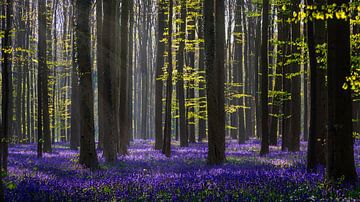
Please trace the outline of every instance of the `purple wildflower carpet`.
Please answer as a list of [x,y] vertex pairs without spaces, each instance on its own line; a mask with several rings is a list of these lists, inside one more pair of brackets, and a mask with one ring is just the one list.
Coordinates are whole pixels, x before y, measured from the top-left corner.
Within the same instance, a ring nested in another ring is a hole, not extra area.
[[[301,151],[296,153],[281,152],[280,147],[271,147],[271,153],[265,157],[259,157],[259,141],[253,140],[243,145],[239,145],[235,142],[228,141],[226,145],[227,162],[221,166],[210,166],[206,164],[207,147],[206,143],[191,144],[189,148],[181,148],[176,145],[172,145],[172,158],[167,158],[159,151],[154,150],[152,141],[138,141],[131,143],[128,156],[119,156],[119,161],[114,165],[107,165],[103,163],[102,153],[98,153],[101,165],[100,170],[93,172],[83,168],[78,163],[78,152],[72,151],[64,144],[55,144],[53,153],[44,155],[43,159],[36,159],[36,145],[14,145],[9,150],[9,173],[5,179],[6,195],[6,201],[151,201],[260,201],[305,201],[358,199],[360,195],[360,188],[345,186],[331,187],[326,184],[323,170],[315,174],[307,174],[305,164],[306,160],[305,143],[302,144]],[[360,142],[356,142],[355,150],[357,163],[359,166]]]

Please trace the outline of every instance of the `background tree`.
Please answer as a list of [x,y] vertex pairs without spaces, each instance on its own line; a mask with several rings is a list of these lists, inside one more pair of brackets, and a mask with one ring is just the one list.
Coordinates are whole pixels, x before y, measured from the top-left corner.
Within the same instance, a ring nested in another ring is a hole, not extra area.
[[268,25],[269,1],[267,0],[263,0],[262,26],[262,30],[261,61],[261,109],[262,121],[261,119],[262,134],[261,149],[260,154],[263,155],[269,153],[269,134],[268,125],[269,121],[268,116],[269,112],[268,105]]

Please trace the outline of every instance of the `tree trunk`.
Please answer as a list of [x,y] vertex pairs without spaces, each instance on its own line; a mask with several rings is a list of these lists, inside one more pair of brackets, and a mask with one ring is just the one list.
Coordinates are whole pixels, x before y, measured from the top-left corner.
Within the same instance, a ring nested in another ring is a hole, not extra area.
[[283,92],[285,92],[286,96],[284,96],[282,104],[282,110],[283,114],[282,123],[282,146],[281,144],[282,151],[285,151],[289,146],[289,135],[291,127],[290,116],[291,111],[290,98],[291,96],[289,91],[291,88],[291,83],[289,78],[288,77],[290,73],[289,70],[289,65],[286,64],[287,59],[286,57],[289,52],[288,48],[289,34],[290,36],[289,30],[290,32],[289,22],[288,24],[285,20],[287,16],[284,14],[282,14],[282,23],[281,27],[280,32],[282,32],[282,37],[284,37],[278,40],[284,42],[285,42],[282,46],[281,50],[282,54],[281,56],[282,70],[282,74]]
[[[334,18],[327,21],[328,25],[328,54],[327,58],[328,70],[328,123],[327,146],[327,176],[330,180],[334,181],[344,177],[345,181],[352,182],[357,182],[357,176],[355,168],[352,129],[352,104],[351,91],[349,88],[345,90],[343,86],[346,81],[346,77],[350,75],[350,25],[348,20]],[[336,4],[339,6],[344,3],[349,3],[349,0],[328,0],[328,5]]]
[[101,70],[103,75],[103,89],[101,89],[103,98],[104,105],[103,108],[105,117],[102,118],[104,119],[103,126],[103,149],[104,153],[105,161],[109,163],[116,161],[116,147],[117,143],[116,138],[117,133],[116,132],[116,102],[115,104],[116,97],[115,90],[117,87],[115,83],[116,72],[114,67],[116,64],[114,63],[115,55],[116,44],[113,40],[115,39],[116,25],[115,20],[117,3],[113,0],[104,0],[103,3],[104,15],[103,26],[107,28],[102,30],[103,60],[103,65]]
[[172,97],[172,62],[173,64],[172,55],[172,36],[173,28],[172,30],[173,16],[173,0],[170,0],[169,11],[169,22],[168,27],[169,31],[168,40],[168,61],[167,70],[166,91],[166,96],[165,117],[164,137],[162,153],[164,154],[168,157],[170,157],[171,153],[171,111],[172,103],[171,105]]
[[159,150],[163,147],[162,143],[163,137],[162,125],[163,127],[162,118],[162,113],[163,105],[162,101],[163,93],[163,82],[160,78],[163,72],[164,60],[165,44],[161,41],[164,36],[164,30],[166,26],[165,18],[166,18],[165,11],[166,13],[166,5],[162,2],[164,1],[160,0],[158,2],[158,28],[159,34],[158,32],[157,47],[156,68],[156,72],[155,93],[155,149]]
[[225,36],[225,10],[224,1],[220,0],[215,0],[215,19],[214,16],[214,1],[204,1],[204,12],[205,20],[204,24],[205,30],[205,40],[206,62],[206,77],[207,83],[206,87],[207,91],[208,121],[208,155],[207,160],[209,164],[222,164],[225,160],[225,121],[224,98],[224,66],[225,56],[224,52]]
[[[300,144],[301,122],[301,88],[300,65],[300,61],[296,61],[292,63],[291,72],[292,73],[291,80],[291,127],[289,141],[289,145],[288,149],[292,152],[300,151]],[[302,54],[298,51],[300,50],[298,45],[293,45],[297,43],[296,42],[300,41],[300,23],[295,22],[291,25],[292,35],[292,39],[291,52],[293,55]],[[299,8],[300,0],[297,0],[293,5],[293,11],[299,13]]]
[[177,92],[177,96],[179,103],[179,124],[180,142],[180,146],[183,147],[187,147],[188,145],[188,133],[186,123],[186,117],[185,100],[184,79],[184,72],[185,60],[184,56],[185,48],[185,43],[186,23],[187,23],[186,19],[187,15],[186,8],[186,2],[187,1],[183,0],[181,2],[181,17],[182,21],[180,27],[179,39],[177,39],[181,41],[179,43],[178,57],[177,62],[178,60],[178,65],[177,70],[178,68]]
[[269,19],[268,15],[269,11],[269,1],[267,0],[263,0],[262,26],[262,34],[261,57],[261,109],[261,113],[262,117],[261,121],[262,131],[262,135],[261,148],[260,155],[264,155],[269,153],[269,139],[268,120],[269,116],[268,101],[268,25]]
[[47,67],[46,62],[46,10],[46,1],[38,1],[38,23],[39,29],[38,34],[39,32],[38,41],[38,62],[39,60],[38,67],[38,144],[37,153],[38,159],[42,157],[43,149],[43,145],[44,139],[43,141],[45,131],[44,130],[44,97],[43,95],[44,85],[46,89],[47,87],[45,84],[45,72]]
[[88,168],[94,169],[98,168],[98,162],[97,155],[95,149],[94,115],[93,106],[94,106],[92,80],[92,72],[90,44],[90,40],[91,36],[90,31],[90,17],[91,1],[85,0],[77,0],[76,11],[77,17],[76,15],[77,24],[76,29],[77,35],[78,55],[78,60],[80,81],[79,85],[80,97],[80,117],[81,121],[80,126],[80,158],[79,163],[83,165]]
[[[191,104],[188,108],[188,122],[187,126],[188,128],[188,132],[189,142],[192,143],[196,142],[195,133],[195,104]],[[187,29],[188,35],[188,39],[191,43],[188,45],[194,46],[195,36],[195,19],[194,17],[188,21],[188,31]],[[195,83],[194,78],[190,78],[188,89],[187,98],[190,103],[194,103],[195,95]],[[190,48],[193,50],[189,50],[188,57],[188,66],[190,66],[190,72],[189,70],[190,75],[193,75],[195,71],[195,48]],[[195,12],[194,9],[189,6],[189,13],[191,13]]]
[[[198,133],[199,131],[198,137],[198,141],[200,142],[205,138],[206,138],[206,102],[205,79],[201,80],[203,81],[199,81],[199,99],[200,103],[199,104],[199,114],[201,117],[199,118],[199,122]],[[205,78],[205,73],[204,75],[205,67],[205,60],[204,47],[204,43],[200,43],[199,46],[199,74]],[[198,35],[199,39],[204,39],[204,17],[202,16],[198,18]],[[203,2],[201,0],[201,6],[203,6]]]
[[128,35],[129,31],[128,29],[129,9],[129,5],[128,1],[122,1],[121,20],[121,47],[125,47],[120,49],[120,77],[121,79],[120,88],[120,137],[119,154],[123,155],[127,154],[127,149],[129,134],[128,109],[128,103],[131,99],[130,100],[129,92],[127,92],[127,88],[128,80],[127,82],[128,74],[127,76],[128,66],[128,48],[127,50],[128,44]]

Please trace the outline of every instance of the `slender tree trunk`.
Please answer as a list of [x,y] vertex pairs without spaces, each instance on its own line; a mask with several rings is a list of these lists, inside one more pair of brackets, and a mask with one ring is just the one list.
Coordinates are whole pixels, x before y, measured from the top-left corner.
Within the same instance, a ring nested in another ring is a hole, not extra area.
[[[77,150],[80,145],[80,100],[79,95],[80,97],[79,86],[79,69],[78,65],[76,61],[76,53],[78,52],[76,48],[76,33],[74,27],[74,18],[71,23],[72,31],[73,32],[71,36],[72,50],[72,65],[71,86],[71,131],[70,144],[70,148],[74,150]],[[71,16],[72,15],[73,17],[75,8],[72,8]]]
[[179,124],[180,142],[180,146],[183,147],[187,147],[189,138],[188,137],[188,133],[186,123],[186,117],[185,100],[184,79],[184,73],[185,57],[184,59],[185,45],[186,23],[187,23],[186,19],[187,15],[186,9],[186,2],[187,1],[183,0],[181,2],[181,17],[182,21],[180,27],[179,39],[177,39],[181,41],[179,43],[178,57],[177,62],[178,60],[178,65],[177,70],[178,68],[177,91],[177,96],[179,103]]
[[172,56],[172,36],[173,28],[172,30],[173,16],[173,0],[170,0],[169,11],[169,17],[168,30],[169,28],[168,35],[169,33],[168,40],[168,60],[167,71],[166,92],[166,96],[165,117],[164,137],[162,153],[166,155],[168,157],[170,157],[171,153],[171,110],[172,104],[171,106],[172,96],[172,67],[173,63]]
[[[282,74],[283,91],[287,93],[288,94],[290,94],[291,84],[290,79],[288,78],[290,73],[289,70],[289,66],[285,64],[287,59],[286,56],[289,53],[287,41],[289,41],[289,34],[290,29],[289,25],[290,24],[285,21],[286,15],[282,15],[282,25],[280,31],[283,32],[282,35],[283,38],[279,39],[280,41],[285,42],[282,46],[281,50],[282,52],[281,58],[282,66],[282,70],[283,70]],[[289,135],[291,127],[290,116],[291,110],[290,95],[283,97],[282,110],[283,111],[282,130],[282,143],[281,147],[284,152],[289,146]]]
[[[203,79],[203,80],[199,82],[199,102],[200,100],[199,107],[199,115],[201,116],[199,119],[199,125],[198,130],[199,128],[198,141],[201,142],[205,137],[206,139],[206,107],[206,100],[205,79]],[[205,68],[205,58],[204,47],[204,43],[200,43],[199,46],[199,74],[205,78],[205,72],[204,74]],[[204,39],[204,17],[202,16],[198,18],[198,35],[199,39]],[[203,6],[203,1],[201,1],[201,6]]]
[[[7,49],[13,49],[12,44],[11,31],[13,24],[13,2],[8,0],[2,7],[3,13],[6,17],[6,20],[3,21],[2,27],[4,31],[4,36],[2,40],[2,48],[1,50],[3,58],[2,67],[2,103],[1,107],[2,113],[2,124],[1,145],[0,143],[1,149],[1,154],[0,165],[1,163],[0,169],[7,173],[8,157],[8,147],[10,128],[9,126],[11,122],[10,104],[12,95],[11,82],[12,84],[12,52],[4,51]],[[3,192],[2,175],[0,178],[0,197],[3,198]]]
[[129,9],[129,5],[128,1],[122,1],[121,22],[121,47],[127,47],[120,49],[120,75],[121,81],[120,88],[120,145],[120,149],[119,153],[123,155],[127,154],[127,149],[129,134],[128,109],[128,101],[130,101],[129,92],[127,92],[127,88],[128,80],[127,82],[128,74],[127,76],[128,66],[128,48],[127,50],[128,44],[128,37],[129,29],[128,31]]
[[107,116],[105,110],[105,105],[104,107],[105,102],[104,100],[105,98],[103,93],[105,88],[104,67],[104,63],[103,59],[104,55],[103,35],[102,37],[103,31],[103,0],[97,0],[96,7],[96,14],[97,42],[96,56],[97,62],[96,60],[98,75],[98,105],[99,133],[99,137],[98,148],[103,149],[103,146],[104,136],[107,131],[106,118]]
[[44,131],[44,96],[43,97],[44,91],[43,93],[45,83],[44,81],[46,77],[45,76],[45,72],[47,67],[46,62],[46,10],[46,1],[38,1],[38,23],[39,29],[38,34],[39,32],[38,41],[38,61],[39,59],[38,68],[38,145],[37,152],[38,158],[42,158],[43,148],[43,141],[44,143],[43,137],[45,132]]
[[[188,132],[189,142],[192,143],[196,142],[195,133],[195,105],[193,104],[188,107]],[[195,27],[196,22],[194,17],[188,21],[188,31],[187,29],[188,35],[188,39],[191,43],[188,45],[194,46],[195,36]],[[188,93],[187,97],[191,104],[192,103],[194,103],[195,95],[195,82],[193,78],[191,78],[189,82],[188,89]],[[191,68],[189,72],[191,76],[195,71],[195,47],[194,49],[189,51],[188,56],[188,64]],[[188,7],[189,13],[195,12],[195,11],[192,7]]]
[[263,0],[262,24],[262,34],[261,57],[261,110],[262,118],[261,122],[262,130],[262,135],[261,148],[260,155],[264,155],[269,153],[269,135],[268,124],[269,120],[268,97],[268,38],[269,6],[269,1],[267,0]]
[[158,29],[159,33],[158,34],[157,44],[158,50],[157,48],[156,67],[156,73],[155,78],[156,76],[155,89],[155,149],[159,150],[163,147],[162,143],[163,137],[162,125],[163,127],[162,117],[162,113],[163,105],[162,101],[163,93],[163,82],[160,78],[163,72],[164,60],[165,44],[161,41],[164,36],[164,30],[166,26],[165,18],[166,18],[165,11],[166,13],[166,7],[162,0],[158,0]]
[[[296,61],[292,64],[291,71],[292,75],[291,78],[291,127],[289,141],[289,145],[288,150],[294,152],[300,150],[300,144],[301,122],[301,92],[300,62]],[[291,53],[294,55],[301,54],[300,50],[298,45],[293,45],[297,43],[296,42],[300,41],[300,24],[295,22],[291,26],[292,34],[292,38]],[[298,0],[292,5],[294,12],[299,12],[299,8],[300,0]]]

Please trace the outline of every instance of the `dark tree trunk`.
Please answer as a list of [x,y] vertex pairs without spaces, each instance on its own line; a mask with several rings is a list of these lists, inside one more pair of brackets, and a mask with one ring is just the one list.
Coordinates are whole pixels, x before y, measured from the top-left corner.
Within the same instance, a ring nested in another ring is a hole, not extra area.
[[[346,77],[350,75],[350,24],[348,20],[338,19],[334,19],[327,20],[328,26],[328,54],[327,58],[328,70],[328,122],[327,147],[327,177],[331,180],[337,180],[343,177],[349,182],[357,182],[357,174],[355,168],[352,129],[352,101],[350,89],[344,90],[343,86],[346,81]],[[339,6],[344,3],[349,3],[349,0],[328,0],[328,5],[336,4]]]
[[[310,104],[310,119],[309,132],[308,145],[307,164],[307,168],[308,172],[312,172],[316,171],[317,165],[325,165],[325,140],[327,131],[326,127],[327,123],[327,100],[326,73],[326,63],[317,63],[317,57],[324,57],[321,55],[316,55],[316,46],[326,43],[326,38],[325,21],[314,20],[308,22],[308,40],[310,63],[310,95],[311,99]],[[315,2],[312,0],[308,0],[308,4],[311,5]],[[322,3],[325,4],[324,0]]]
[[171,106],[172,96],[172,61],[173,63],[172,56],[172,36],[173,28],[172,30],[173,14],[173,0],[170,0],[169,11],[169,22],[168,27],[169,31],[168,42],[168,57],[167,74],[166,89],[166,96],[165,117],[165,124],[164,131],[163,146],[162,153],[166,155],[168,157],[170,157],[171,153],[171,110],[172,104]]
[[[209,164],[222,164],[225,160],[225,121],[224,98],[224,66],[225,56],[224,52],[225,36],[225,10],[224,1],[220,0],[216,0],[215,7],[216,9],[214,10],[214,1],[204,1],[204,12],[205,20],[204,24],[205,30],[205,40],[206,62],[207,97],[208,115],[208,155],[207,160]],[[216,14],[214,19],[214,11]]]
[[92,75],[91,54],[90,40],[91,36],[90,31],[90,10],[92,5],[91,1],[85,0],[77,0],[76,11],[77,27],[76,25],[78,52],[78,60],[80,83],[79,82],[80,100],[80,136],[80,158],[79,163],[89,168],[94,169],[98,168],[98,162],[97,155],[95,149],[94,115],[93,106],[94,106],[92,80]]
[[37,153],[38,159],[42,157],[43,149],[43,145],[44,139],[43,141],[45,131],[44,130],[45,126],[44,125],[44,102],[45,102],[43,94],[44,94],[43,90],[48,87],[45,84],[45,72],[47,67],[46,62],[46,10],[46,1],[38,1],[38,21],[39,29],[38,34],[39,32],[38,39],[38,62],[39,60],[38,67],[38,144]]
[[[2,7],[3,15],[6,16],[6,20],[3,20],[2,27],[4,31],[4,36],[2,40],[2,46],[1,53],[3,57],[2,68],[2,103],[1,105],[2,121],[1,142],[0,169],[7,173],[8,157],[8,146],[10,129],[9,125],[11,124],[11,116],[10,108],[12,100],[12,91],[11,87],[12,79],[12,52],[7,52],[4,50],[12,48],[12,44],[11,31],[13,25],[13,21],[12,17],[13,13],[13,2],[8,0]],[[0,176],[0,199],[4,198],[4,193],[3,189],[2,176]]]
[[269,19],[268,15],[269,11],[269,1],[267,0],[263,0],[262,24],[262,33],[261,56],[261,111],[262,117],[261,121],[262,131],[262,135],[261,148],[260,155],[264,155],[269,153],[269,136],[268,123],[269,119],[268,98],[268,25]]
[[129,2],[126,0],[122,1],[121,20],[121,47],[125,47],[120,49],[120,78],[121,80],[120,87],[120,137],[119,154],[123,155],[127,154],[127,148],[129,135],[128,108],[128,102],[131,101],[129,92],[127,92],[128,77],[127,73],[128,69],[128,48],[127,50],[128,44],[128,35],[129,31],[128,27],[129,13]]
[[[292,74],[291,79],[291,127],[289,141],[289,145],[288,149],[292,152],[299,151],[300,149],[300,144],[301,122],[301,84],[300,69],[300,65],[299,61],[295,61],[292,66],[291,69]],[[300,40],[300,23],[295,22],[291,25],[292,35],[292,42],[291,51],[293,55],[302,54],[298,51],[300,51],[299,46],[294,44]],[[293,5],[293,12],[299,12],[299,5],[301,1],[297,0]]]
[[177,69],[178,69],[177,91],[177,96],[179,103],[179,124],[180,142],[180,146],[183,147],[187,147],[188,145],[188,133],[186,125],[186,117],[185,100],[184,79],[184,73],[185,57],[184,59],[185,46],[186,20],[187,15],[186,8],[186,2],[187,1],[183,0],[181,2],[181,16],[182,22],[180,26],[179,41],[180,39],[179,46],[178,57],[177,62],[178,60],[178,65]]
[[[73,32],[71,36],[72,50],[72,65],[71,86],[71,127],[70,148],[73,150],[77,150],[80,145],[80,101],[79,94],[80,96],[79,87],[79,69],[76,60],[76,53],[78,52],[76,49],[76,33],[74,27],[74,23],[75,25],[74,19],[72,19],[71,24],[71,29]],[[72,15],[74,15],[74,13],[75,9],[73,7],[72,9]]]
[[[282,37],[284,37],[278,40],[284,42],[285,42],[282,46],[281,50],[282,54],[281,56],[282,68],[282,76],[283,90],[286,94],[290,94],[291,84],[290,80],[288,77],[290,73],[290,68],[286,63],[287,59],[286,57],[289,52],[287,42],[289,41],[290,29],[290,25],[285,20],[287,15],[282,15],[283,20],[282,21],[281,29],[278,31],[282,32]],[[282,146],[281,144],[282,151],[285,151],[289,146],[289,135],[291,127],[290,116],[291,110],[290,95],[286,95],[288,96],[284,96],[282,104],[282,110],[283,114],[282,123]]]
[[115,20],[117,4],[114,0],[103,0],[104,15],[103,26],[107,28],[102,30],[103,42],[102,41],[103,49],[103,67],[102,71],[103,75],[103,86],[102,93],[104,105],[103,108],[105,117],[102,117],[105,119],[103,127],[103,146],[105,161],[109,163],[115,162],[117,158],[116,155],[117,152],[116,147],[117,143],[116,138],[116,121],[116,102],[115,104],[116,97],[115,90],[117,87],[115,83],[115,75],[116,73],[114,65],[115,53],[116,48],[116,44],[113,40],[117,36],[113,33],[116,32],[116,25]]
[[80,145],[80,125],[79,106],[80,108],[79,101],[79,85],[78,70],[76,66],[73,66],[71,81],[72,88],[71,97],[72,102],[71,109],[71,131],[70,144],[70,148],[73,150],[77,150]]
[[47,12],[46,3],[45,1],[39,4],[39,42],[39,56],[39,67],[38,69],[41,80],[42,78],[41,85],[41,90],[39,96],[42,96],[42,100],[41,105],[38,106],[42,108],[42,114],[41,112],[42,119],[43,152],[51,152],[51,141],[50,120],[49,111],[48,80],[48,76],[49,72],[47,64],[47,43],[46,41],[48,38],[46,31],[47,31],[47,18],[46,20]]
[[163,105],[162,101],[163,93],[163,82],[160,78],[163,72],[164,60],[164,56],[165,46],[164,42],[160,42],[164,36],[164,30],[166,26],[166,17],[165,13],[166,11],[166,7],[167,6],[162,3],[164,1],[159,0],[158,3],[159,4],[158,9],[158,31],[157,48],[158,46],[157,52],[156,65],[155,98],[155,149],[159,150],[163,147],[162,143],[163,137],[162,125],[163,127],[162,118],[162,113]]

